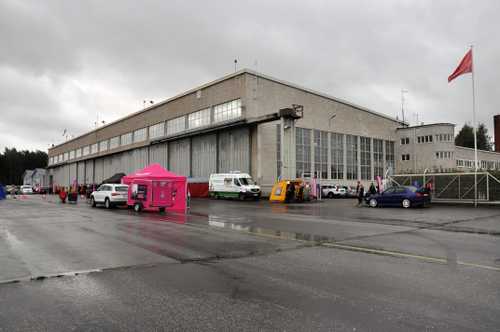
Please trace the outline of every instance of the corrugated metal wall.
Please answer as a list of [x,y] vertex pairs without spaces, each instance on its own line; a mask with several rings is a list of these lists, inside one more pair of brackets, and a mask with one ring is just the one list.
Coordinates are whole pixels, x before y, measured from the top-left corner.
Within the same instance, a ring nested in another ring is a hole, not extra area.
[[88,184],[93,184],[94,182],[94,173],[93,169],[94,161],[92,160],[89,160],[85,161],[85,183]]
[[216,160],[217,154],[217,134],[212,134],[183,139],[136,149],[100,158],[54,168],[54,184],[62,186],[68,186],[77,178],[79,183],[86,184],[99,183],[117,173],[129,174],[145,167],[151,163],[159,163],[164,167],[175,173],[195,178],[208,180],[209,175],[216,172],[226,172],[235,171],[250,172],[250,128],[239,128],[220,132],[218,140],[219,160]]
[[85,182],[85,162],[79,162],[77,168],[77,177],[78,181],[80,184],[84,184]]
[[216,172],[217,163],[216,156],[217,142],[215,133],[211,135],[206,135],[192,138],[192,177],[202,179],[208,181],[209,175]]
[[94,181],[96,184],[100,184],[104,179],[104,162],[103,158],[99,158],[94,160],[95,165],[94,168]]
[[122,165],[122,158],[121,154],[116,154],[109,157],[110,159],[110,170],[111,176],[112,176],[117,173],[123,173],[128,174],[125,169],[124,165]]
[[161,143],[154,145],[150,146],[150,163],[160,163],[164,168],[168,169],[168,143]]
[[173,172],[179,174],[179,175],[190,176],[190,139],[183,139],[181,140],[169,142],[168,153],[169,151],[169,165],[168,169]]
[[148,164],[148,147],[147,147],[142,148],[133,150],[133,155],[132,168],[133,168],[132,172],[134,172],[141,169],[146,167]]
[[57,182],[55,183],[59,186],[64,186],[66,187],[70,185],[69,176],[70,176],[69,172],[70,168],[67,164],[56,169],[56,173],[55,171]]
[[103,178],[105,179],[107,179],[116,173],[113,173],[113,156],[108,156],[101,159],[103,159]]
[[77,163],[72,163],[68,165],[69,171],[69,185],[73,185],[77,179]]
[[219,172],[228,172],[233,171],[250,172],[250,136],[248,128],[241,128],[219,133]]

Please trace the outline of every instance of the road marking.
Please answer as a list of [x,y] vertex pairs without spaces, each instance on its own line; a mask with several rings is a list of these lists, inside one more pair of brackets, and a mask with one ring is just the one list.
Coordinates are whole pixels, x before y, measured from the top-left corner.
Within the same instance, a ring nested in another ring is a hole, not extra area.
[[[369,253],[385,255],[396,257],[411,258],[436,263],[447,264],[448,260],[445,258],[433,257],[406,253],[386,250],[378,249],[367,248],[363,247],[339,244],[331,243],[322,243],[321,245],[325,247],[329,247],[334,248],[355,251]],[[500,267],[478,264],[460,261],[457,261],[456,264],[459,265],[478,268],[490,270],[495,271],[500,271]]]

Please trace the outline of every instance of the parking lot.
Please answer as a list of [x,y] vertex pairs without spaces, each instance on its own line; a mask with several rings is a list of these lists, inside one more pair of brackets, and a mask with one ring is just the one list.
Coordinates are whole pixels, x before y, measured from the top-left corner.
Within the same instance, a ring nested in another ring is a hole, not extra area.
[[190,329],[218,330],[225,329],[300,330],[309,329],[332,330],[442,329],[451,330],[493,330],[499,327],[500,291],[500,209],[492,207],[448,206],[443,205],[414,209],[357,207],[354,199],[337,199],[307,204],[273,204],[265,202],[194,199],[188,214],[135,213],[126,209],[92,208],[82,200],[76,205],[60,204],[56,197],[28,196],[23,199],[0,201],[0,330],[40,330],[95,329],[121,330]]

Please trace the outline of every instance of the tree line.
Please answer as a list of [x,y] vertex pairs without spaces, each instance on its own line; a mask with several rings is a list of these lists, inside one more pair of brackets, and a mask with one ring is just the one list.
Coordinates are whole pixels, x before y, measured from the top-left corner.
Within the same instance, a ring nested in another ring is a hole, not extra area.
[[16,148],[5,148],[4,152],[0,154],[0,182],[6,185],[9,184],[21,185],[23,181],[22,176],[25,170],[29,169],[32,170],[36,168],[46,168],[48,163],[48,156],[46,152],[40,151],[17,150]]
[[[464,124],[464,125],[455,138],[455,145],[458,146],[466,147],[470,148],[474,148],[474,140],[473,127],[468,125],[469,124]],[[488,131],[485,125],[482,122],[477,129],[477,146],[478,150],[491,151],[492,149],[491,137],[488,135]]]

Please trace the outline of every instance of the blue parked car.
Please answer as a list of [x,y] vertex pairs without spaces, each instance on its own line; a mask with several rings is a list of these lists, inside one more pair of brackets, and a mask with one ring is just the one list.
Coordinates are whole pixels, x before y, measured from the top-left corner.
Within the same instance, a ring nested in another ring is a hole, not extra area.
[[424,188],[418,188],[414,186],[398,186],[396,187],[392,187],[379,194],[372,195],[365,198],[366,202],[370,207],[387,206],[402,206],[403,208],[407,208],[417,206],[423,206],[431,203],[430,193]]

